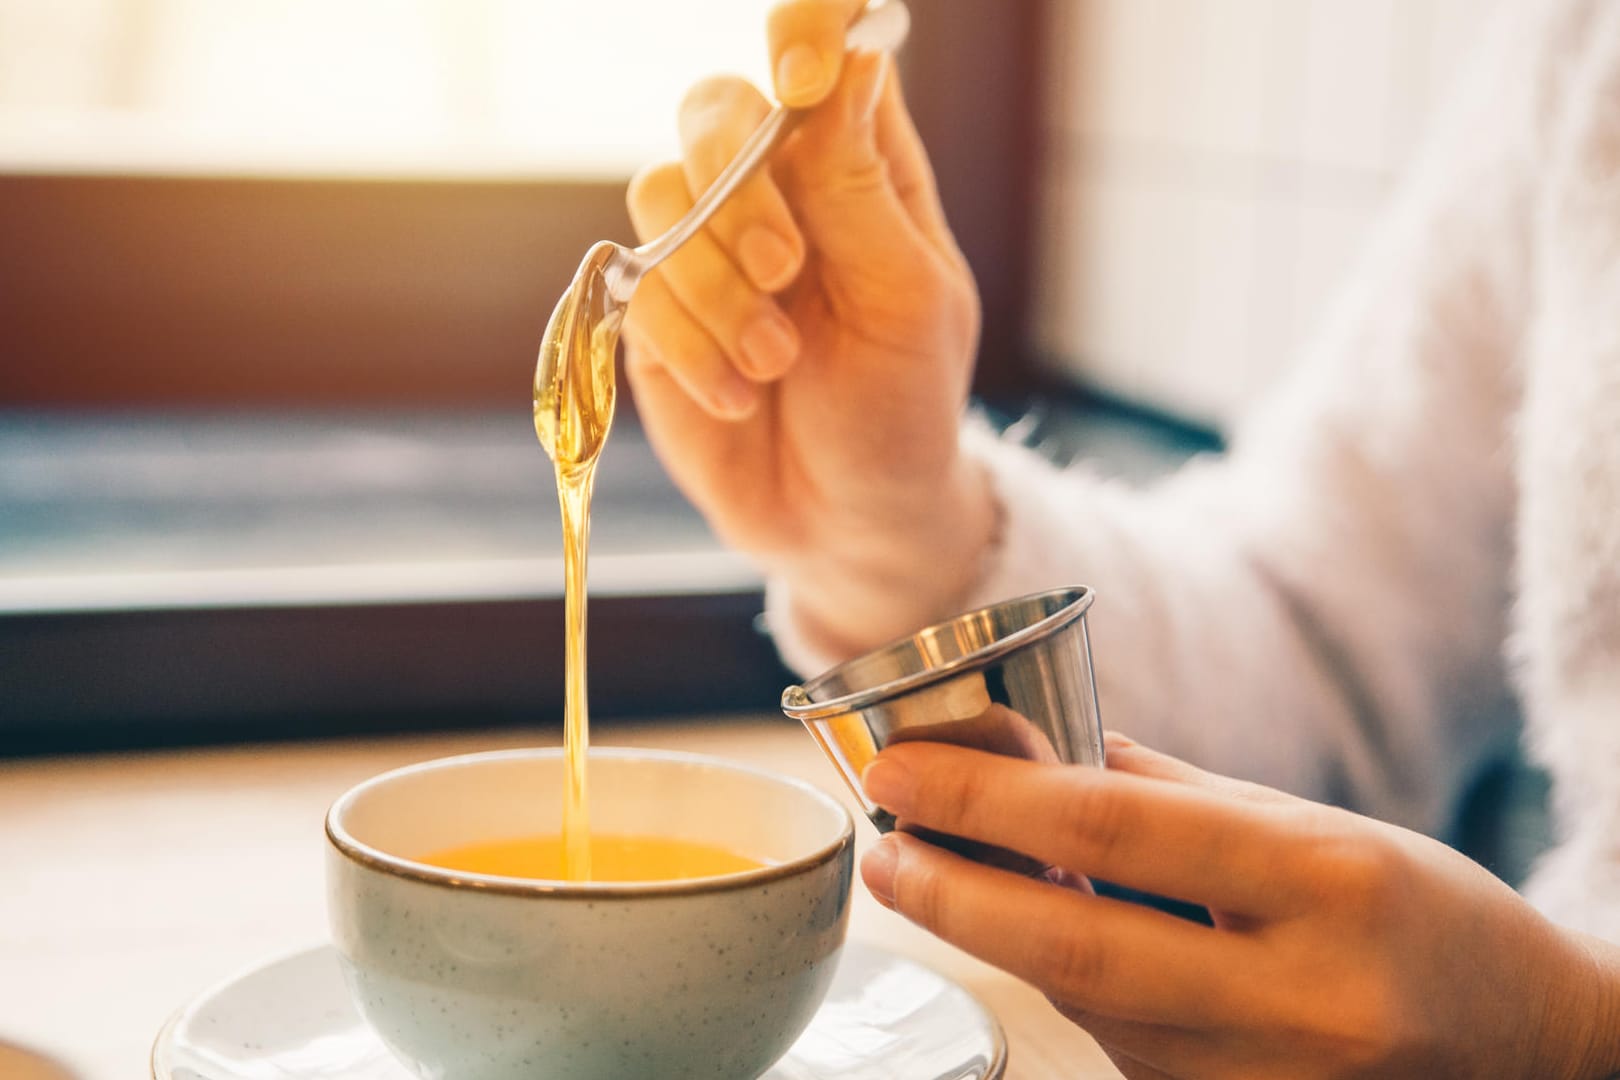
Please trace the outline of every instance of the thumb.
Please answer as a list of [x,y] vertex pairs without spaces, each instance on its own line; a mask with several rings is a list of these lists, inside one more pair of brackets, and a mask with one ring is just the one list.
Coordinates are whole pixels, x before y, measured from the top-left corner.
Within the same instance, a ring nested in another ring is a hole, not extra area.
[[866,4],[866,0],[783,0],[770,11],[767,24],[769,52],[777,99],[789,107],[806,108],[820,103],[838,83],[844,60],[846,29]]
[[897,190],[893,171],[878,138],[878,113],[887,81],[894,77],[891,60],[883,53],[848,54],[839,84],[822,106],[807,116],[784,151],[778,178],[785,189],[809,245],[830,268],[841,272],[886,274],[933,255],[932,247]]

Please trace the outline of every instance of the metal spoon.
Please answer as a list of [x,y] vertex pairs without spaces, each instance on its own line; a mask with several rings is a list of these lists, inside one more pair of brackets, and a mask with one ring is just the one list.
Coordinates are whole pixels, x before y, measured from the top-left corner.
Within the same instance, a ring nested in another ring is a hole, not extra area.
[[[592,246],[548,321],[535,372],[535,426],[543,447],[559,466],[581,466],[596,459],[610,423],[614,391],[613,348],[624,313],[641,279],[690,239],[793,130],[807,111],[777,104],[685,216],[663,234],[633,249],[606,240]],[[911,18],[903,0],[873,0],[848,29],[845,41],[849,50],[891,51],[899,47],[909,32]],[[593,361],[591,371],[567,371],[569,357],[584,353],[570,344],[588,345]],[[589,407],[581,410],[564,389],[572,382],[575,394],[587,394]],[[563,423],[563,410],[569,410],[575,423]],[[589,342],[579,342],[580,335],[589,335]]]

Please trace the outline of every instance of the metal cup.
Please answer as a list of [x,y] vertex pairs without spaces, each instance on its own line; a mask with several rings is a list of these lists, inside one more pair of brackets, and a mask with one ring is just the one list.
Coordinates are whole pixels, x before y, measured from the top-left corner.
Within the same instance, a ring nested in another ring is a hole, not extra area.
[[866,799],[860,780],[863,769],[884,747],[910,739],[946,742],[1039,761],[1103,765],[1103,743],[1085,615],[1095,596],[1091,588],[1076,586],[1025,596],[954,617],[840,665],[803,684],[785,688],[780,702],[784,713],[803,722],[846,781],[868,817],[884,833],[896,825],[894,817]]

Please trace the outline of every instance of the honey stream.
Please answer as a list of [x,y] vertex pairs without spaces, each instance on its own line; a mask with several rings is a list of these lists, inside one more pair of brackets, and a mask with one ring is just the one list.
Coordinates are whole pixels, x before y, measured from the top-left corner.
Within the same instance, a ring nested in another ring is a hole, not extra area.
[[601,271],[612,248],[601,245],[592,249],[548,324],[537,371],[553,373],[548,381],[538,376],[534,390],[534,423],[538,439],[554,463],[563,529],[565,577],[565,695],[564,714],[565,786],[562,822],[564,880],[591,881],[589,810],[586,765],[589,736],[586,669],[586,589],[592,492],[596,466],[613,418],[615,398],[615,353],[624,310],[610,295]]

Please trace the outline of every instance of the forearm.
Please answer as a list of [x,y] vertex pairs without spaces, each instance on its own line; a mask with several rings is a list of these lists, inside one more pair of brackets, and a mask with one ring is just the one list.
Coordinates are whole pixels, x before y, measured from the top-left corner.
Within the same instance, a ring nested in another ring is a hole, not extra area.
[[1007,510],[1001,547],[974,603],[1064,584],[1092,585],[1099,595],[1088,619],[1104,724],[1212,768],[1317,797],[1336,787],[1331,774],[1346,751],[1340,734],[1354,729],[1354,716],[1334,671],[1320,661],[1270,583],[1260,574],[1241,526],[1244,483],[1227,463],[1199,467],[1164,490],[1136,491],[1080,470],[1059,471],[1028,451],[977,432],[967,436],[972,452],[988,463]]

